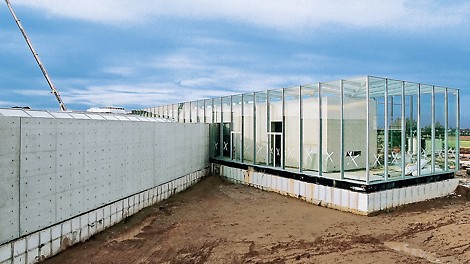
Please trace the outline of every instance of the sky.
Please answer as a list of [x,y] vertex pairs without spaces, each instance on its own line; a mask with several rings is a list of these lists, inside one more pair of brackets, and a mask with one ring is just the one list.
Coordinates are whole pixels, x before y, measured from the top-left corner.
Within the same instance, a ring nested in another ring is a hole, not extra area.
[[[172,103],[335,80],[352,77],[370,75],[457,88],[461,90],[461,128],[470,128],[470,114],[465,108],[470,97],[470,1],[402,0],[262,0],[252,1],[176,0],[172,1],[154,0],[80,0],[11,0],[14,9],[67,107],[76,111],[98,106],[121,106],[127,109],[137,109]],[[0,107],[29,106],[34,109],[59,110],[58,105],[3,0],[0,7]]]

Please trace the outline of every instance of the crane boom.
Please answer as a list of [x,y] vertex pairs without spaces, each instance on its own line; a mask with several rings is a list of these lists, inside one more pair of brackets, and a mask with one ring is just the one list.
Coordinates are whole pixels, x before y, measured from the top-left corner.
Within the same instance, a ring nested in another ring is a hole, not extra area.
[[47,72],[45,68],[40,60],[38,55],[34,49],[20,21],[17,17],[13,9],[9,0],[5,0],[8,7],[14,19],[22,34],[30,49],[44,76],[52,91],[52,93],[56,98],[60,106],[61,111],[67,111],[67,109],[58,91],[55,87]]

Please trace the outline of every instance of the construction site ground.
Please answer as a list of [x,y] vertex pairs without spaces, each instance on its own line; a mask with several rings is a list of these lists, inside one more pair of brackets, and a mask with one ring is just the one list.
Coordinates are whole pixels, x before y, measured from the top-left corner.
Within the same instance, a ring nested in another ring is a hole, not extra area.
[[43,262],[48,264],[79,263],[282,263],[470,263],[470,190],[460,185],[454,195],[406,206],[374,216],[361,216],[317,206],[298,199],[256,189],[251,187],[227,183],[217,176],[208,176],[195,186],[160,203],[145,209],[86,241],[69,248],[58,255]]

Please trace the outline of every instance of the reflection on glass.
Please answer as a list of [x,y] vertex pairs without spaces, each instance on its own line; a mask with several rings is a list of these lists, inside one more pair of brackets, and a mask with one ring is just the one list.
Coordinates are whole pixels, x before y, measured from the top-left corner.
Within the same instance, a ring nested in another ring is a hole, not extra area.
[[254,130],[255,126],[254,111],[254,94],[243,94],[243,111],[244,115],[243,122],[243,161],[246,163],[254,163]]
[[318,173],[319,171],[319,164],[321,156],[320,141],[320,131],[319,96],[318,85],[301,86],[302,114],[302,170],[307,172],[310,171]]
[[267,162],[268,149],[267,145],[268,145],[267,139],[268,135],[267,134],[268,130],[267,123],[268,122],[267,117],[267,92],[259,92],[255,94],[255,103],[256,113],[255,111],[256,119],[256,139],[255,160],[255,164],[263,165],[267,165],[266,160]]
[[300,140],[300,106],[299,87],[292,87],[284,90],[284,99],[285,121],[285,130],[284,134],[285,140],[285,148],[284,152],[285,168],[290,169],[297,171],[299,170]]
[[343,122],[344,144],[344,150],[343,154],[344,160],[344,178],[362,181],[366,181],[367,143],[367,108],[366,85],[364,78],[360,78],[353,80],[343,81]]
[[459,133],[457,124],[458,114],[457,90],[452,89],[448,89],[448,126],[449,124],[448,131],[448,163],[449,169],[453,171],[457,169],[458,156],[457,154],[458,146],[458,142]]
[[242,102],[242,95],[233,95],[232,98],[232,127],[230,133],[230,142],[231,158],[232,160],[241,161],[242,159]]

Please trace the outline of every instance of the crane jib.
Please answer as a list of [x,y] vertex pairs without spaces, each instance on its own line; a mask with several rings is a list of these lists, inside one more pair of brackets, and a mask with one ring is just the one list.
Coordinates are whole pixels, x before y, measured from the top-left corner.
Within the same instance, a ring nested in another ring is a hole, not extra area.
[[67,111],[67,109],[64,104],[58,91],[55,87],[47,72],[40,59],[37,53],[34,49],[20,21],[17,17],[9,0],[5,0],[6,3],[17,25],[21,32],[31,51],[49,86],[56,98],[62,111]]

